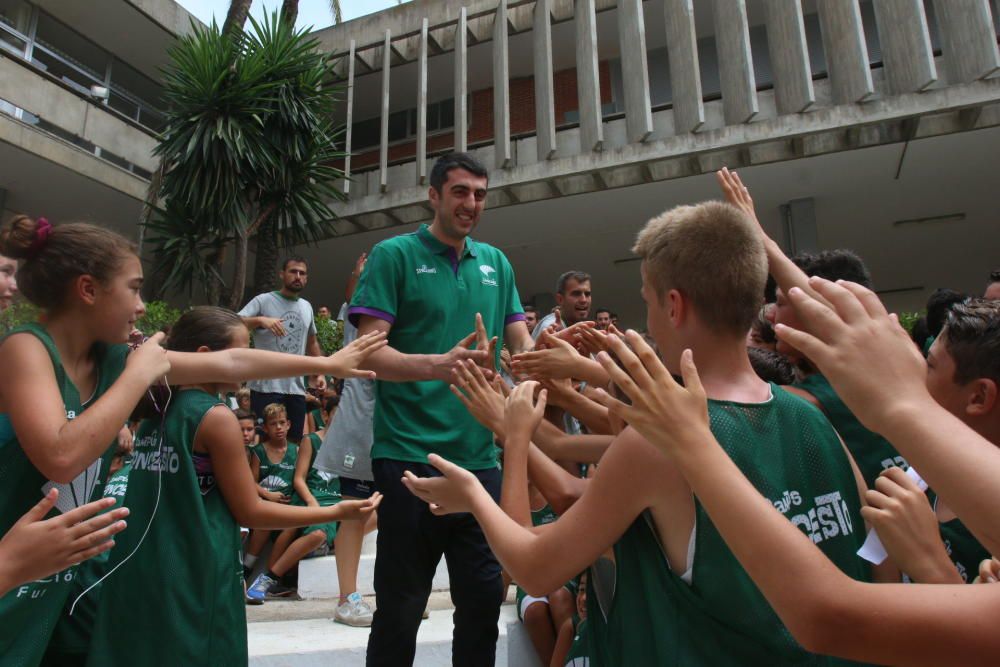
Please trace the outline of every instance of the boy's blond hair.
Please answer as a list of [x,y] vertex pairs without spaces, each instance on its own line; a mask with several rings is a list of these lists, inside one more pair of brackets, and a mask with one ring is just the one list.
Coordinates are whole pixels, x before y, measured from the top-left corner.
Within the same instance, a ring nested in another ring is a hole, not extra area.
[[708,201],[700,204],[677,206],[650,220],[639,233],[633,251],[642,258],[645,277],[661,300],[670,289],[676,289],[691,301],[692,307],[705,324],[717,330],[735,335],[746,335],[761,305],[768,271],[767,257],[761,236],[752,219],[735,207],[722,202]]
[[287,411],[284,405],[277,403],[273,403],[267,405],[264,409],[263,413],[265,424],[273,418],[280,416],[278,415],[284,416],[287,420]]
[[251,396],[251,390],[247,387],[242,387],[234,394],[238,402],[245,399],[249,400]]

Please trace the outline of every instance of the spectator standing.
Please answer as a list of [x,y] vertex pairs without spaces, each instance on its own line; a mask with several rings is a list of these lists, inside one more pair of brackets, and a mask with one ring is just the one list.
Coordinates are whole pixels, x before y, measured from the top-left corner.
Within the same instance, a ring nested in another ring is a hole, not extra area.
[[[270,350],[300,355],[323,356],[317,339],[312,304],[298,296],[307,284],[308,270],[306,261],[299,256],[286,259],[279,274],[282,284],[282,289],[255,296],[239,313],[252,335],[255,349]],[[302,437],[306,411],[306,388],[302,375],[272,380],[257,380],[248,383],[251,393],[251,410],[257,415],[259,425],[266,406],[273,403],[284,404],[289,420],[288,440],[297,443]],[[316,387],[325,388],[324,376],[315,376]]]
[[[586,272],[576,270],[563,273],[557,280],[555,299],[562,323],[567,327],[589,319],[592,293],[591,288],[591,276]],[[554,311],[541,320],[532,331],[532,337],[536,342],[542,331],[558,321]]]

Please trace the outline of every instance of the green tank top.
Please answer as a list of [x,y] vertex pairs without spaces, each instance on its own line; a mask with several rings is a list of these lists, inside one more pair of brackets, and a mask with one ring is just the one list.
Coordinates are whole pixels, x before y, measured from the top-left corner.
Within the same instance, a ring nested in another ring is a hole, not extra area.
[[[103,456],[95,461],[69,484],[56,484],[50,481],[30,462],[20,445],[8,416],[0,413],[0,534],[5,534],[20,517],[35,505],[52,485],[59,489],[59,502],[50,517],[100,498],[110,461],[117,448],[113,441]],[[39,664],[70,592],[78,567],[72,567],[44,579],[18,586],[0,599],[0,661],[3,665],[32,666]],[[31,323],[16,328],[8,334],[27,333],[35,336],[45,347],[51,359],[67,418],[71,421],[100,398],[123,372],[128,349],[126,345],[95,344],[94,353],[98,378],[93,395],[84,400],[64,370],[58,350],[45,328],[40,323]]]
[[[104,553],[81,563],[74,579],[64,612],[55,628],[45,659],[45,664],[57,665],[82,664],[88,650],[94,626],[101,586],[100,584],[91,589],[107,572],[110,552]],[[131,461],[111,476],[104,488],[103,497],[116,499],[113,509],[122,506],[127,488]],[[68,614],[75,603],[72,614]]]
[[[956,518],[949,521],[938,524],[942,541],[949,556],[963,580],[968,583],[977,577],[980,562],[991,557],[989,551],[977,540],[960,519]],[[937,496],[932,490],[928,489],[927,494],[932,507],[937,510]]]
[[281,461],[277,463],[273,463],[268,456],[263,443],[255,445],[250,449],[260,462],[259,477],[259,484],[268,491],[276,491],[285,495],[291,496],[293,492],[293,481],[298,452],[298,445],[288,442],[285,453]]
[[[669,569],[649,512],[644,512],[614,546],[614,564],[609,567],[593,567],[589,578],[588,609],[591,663],[596,666],[639,665],[701,666],[706,665],[768,666],[846,664],[836,659],[807,653],[795,641],[725,543],[701,504],[696,499],[693,561],[690,584]],[[815,407],[772,384],[773,400],[758,405],[709,400],[710,426],[719,443],[755,487],[808,536],[842,570],[853,579],[868,580],[868,569],[856,553],[865,537],[856,483],[850,464],[830,424]]]
[[317,408],[318,409],[311,410],[310,413],[313,417],[315,429],[320,430],[326,428],[326,423],[323,417],[321,409]]
[[339,477],[332,473],[318,470],[314,465],[318,454],[323,444],[323,440],[315,432],[304,436],[309,440],[311,447],[311,454],[309,470],[306,479],[306,484],[316,500],[323,506],[336,503],[341,499],[340,484]]
[[[556,521],[558,517],[550,505],[547,504],[539,510],[531,510],[531,521],[533,526],[539,526],[551,523]],[[515,591],[515,600],[517,607],[517,612],[520,619],[522,600],[526,597],[526,593],[522,587],[518,584]]]
[[868,488],[874,488],[874,482],[883,470],[896,466],[908,468],[906,461],[885,438],[865,428],[844,403],[824,376],[817,373],[794,385],[812,394],[820,404],[823,411],[843,440],[859,468]]
[[566,656],[565,667],[590,667],[588,648],[587,620],[582,618],[577,625],[573,642]]
[[196,434],[207,411],[222,404],[216,396],[194,389],[175,392],[162,424],[157,420],[146,420],[140,424],[125,505],[130,509],[129,525],[117,538],[108,567],[119,567],[103,584],[88,664],[94,667],[121,665],[210,667],[247,664],[247,630],[243,594],[239,530],[218,486],[204,493],[198,478],[208,471],[196,469],[192,450]]

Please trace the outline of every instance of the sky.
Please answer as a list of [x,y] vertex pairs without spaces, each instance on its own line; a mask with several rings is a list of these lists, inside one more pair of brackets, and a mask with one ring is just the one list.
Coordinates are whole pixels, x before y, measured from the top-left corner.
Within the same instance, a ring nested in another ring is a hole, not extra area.
[[[301,28],[312,26],[315,30],[326,27],[334,23],[329,0],[300,0],[297,27]],[[229,0],[175,0],[183,7],[201,21],[208,24],[212,21],[213,16],[220,26],[224,21],[229,5]],[[344,21],[379,11],[397,5],[397,0],[340,0]],[[281,0],[253,0],[251,15],[259,19],[267,13],[280,10]]]

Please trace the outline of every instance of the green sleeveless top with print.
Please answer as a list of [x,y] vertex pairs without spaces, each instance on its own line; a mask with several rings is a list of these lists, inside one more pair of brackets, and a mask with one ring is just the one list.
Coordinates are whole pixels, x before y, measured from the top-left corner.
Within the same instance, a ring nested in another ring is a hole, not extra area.
[[582,618],[577,625],[575,635],[569,651],[566,656],[565,667],[590,667],[588,648],[587,620]]
[[247,665],[247,629],[244,603],[239,530],[220,490],[214,483],[206,486],[203,481],[214,478],[202,459],[198,463],[193,450],[196,433],[208,410],[222,404],[216,396],[195,389],[175,392],[162,425],[158,419],[145,420],[139,427],[125,504],[130,510],[128,527],[117,538],[108,567],[119,567],[103,584],[88,666],[120,665],[208,667]]
[[[532,525],[537,527],[555,522],[559,518],[549,504],[547,504],[539,510],[531,510],[531,517]],[[526,592],[517,584],[515,592],[516,611],[519,617],[523,622],[521,606],[522,600],[526,597]]]
[[340,483],[339,477],[332,473],[319,470],[313,465],[324,441],[314,432],[305,436],[309,440],[311,447],[311,453],[310,464],[306,479],[307,486],[314,497],[321,506],[326,506],[335,504],[341,500]]
[[[588,627],[591,663],[596,666],[636,665],[703,666],[783,666],[846,664],[836,659],[807,653],[797,643],[727,546],[697,498],[690,583],[669,569],[649,512],[644,512],[614,546],[614,565],[606,569],[592,568],[588,586]],[[802,531],[847,575],[857,580],[868,580],[868,567],[855,553],[865,538],[856,483],[850,463],[829,423],[815,407],[772,384],[773,400],[758,405],[709,400],[709,413],[712,431],[719,443],[757,490]],[[806,587],[810,582],[788,582]]]
[[[45,664],[82,664],[81,660],[87,654],[95,621],[101,585],[93,586],[107,573],[110,552],[106,552],[79,564],[64,612],[55,629],[45,659]],[[130,461],[112,475],[104,487],[103,498],[115,498],[113,509],[123,506],[131,465]],[[71,607],[74,613],[69,614]]]
[[843,440],[859,468],[866,485],[869,489],[874,488],[874,482],[883,470],[896,466],[904,468],[908,467],[906,461],[886,439],[864,427],[839,397],[825,376],[817,373],[806,378],[795,386],[809,392],[820,404],[823,411]]
[[317,408],[310,411],[309,414],[313,415],[314,426],[316,430],[321,430],[326,428],[326,423],[323,417],[322,410]]
[[260,463],[258,483],[265,489],[271,491],[276,491],[284,495],[291,496],[293,492],[293,482],[298,450],[298,445],[288,442],[284,456],[280,462],[274,463],[269,459],[264,443],[253,445],[250,450],[258,459]]
[[[949,556],[963,580],[968,583],[978,576],[980,562],[991,557],[989,551],[980,543],[958,517],[949,521],[938,524],[942,541]],[[927,494],[932,507],[936,511],[937,497],[933,490],[928,489]]]
[[[95,461],[68,484],[52,483],[30,462],[20,445],[8,415],[0,413],[0,535],[4,534],[54,486],[59,489],[59,500],[49,516],[53,516],[100,498],[110,461],[116,450],[116,442],[111,442],[103,456]],[[7,666],[30,667],[40,663],[71,589],[78,568],[71,567],[47,578],[18,586],[0,599],[0,664]],[[67,418],[71,421],[100,398],[121,374],[124,369],[128,346],[99,344],[94,345],[95,363],[98,379],[92,396],[85,401],[64,370],[58,350],[44,326],[38,323],[31,323],[16,328],[8,334],[27,333],[35,336],[45,347],[51,359]]]

